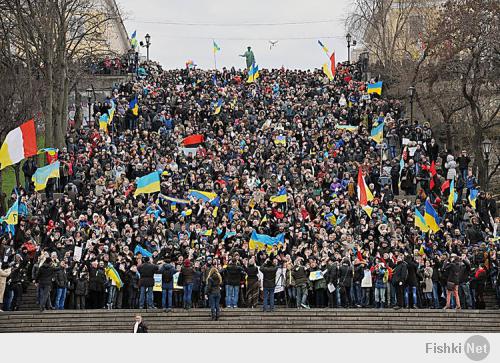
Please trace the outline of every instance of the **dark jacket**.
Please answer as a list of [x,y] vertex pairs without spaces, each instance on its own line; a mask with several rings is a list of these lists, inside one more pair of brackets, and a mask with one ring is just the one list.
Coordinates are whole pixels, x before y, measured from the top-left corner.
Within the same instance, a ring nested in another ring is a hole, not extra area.
[[89,270],[89,291],[103,292],[105,289],[106,279],[105,272],[100,268],[94,269],[96,268],[91,267]]
[[154,274],[159,271],[158,270],[158,266],[147,262],[143,264],[137,269],[140,274],[139,286],[149,287],[153,287],[154,285]]
[[405,261],[407,265],[407,273],[408,271],[406,282],[408,286],[417,286],[418,284],[417,273],[418,265],[413,259],[409,258],[405,260]]
[[278,269],[278,267],[271,264],[272,265],[266,264],[265,264],[259,268],[263,275],[263,288],[275,288],[276,286],[276,273]]
[[75,295],[80,296],[86,296],[88,293],[88,286],[89,286],[88,282],[86,278],[77,278],[75,282]]
[[460,267],[459,262],[456,261],[449,263],[444,267],[445,273],[447,277],[447,282],[451,282],[455,284],[459,284],[460,282]]
[[302,286],[307,284],[308,280],[308,278],[306,270],[304,266],[294,266],[292,270],[292,276],[295,282],[296,287],[297,286]]
[[220,287],[222,282],[220,278],[215,274],[213,274],[207,279],[207,283],[205,287],[205,294],[209,295],[212,294],[220,294]]
[[[148,329],[146,324],[144,322],[140,322],[137,329],[137,333],[148,333]],[[134,332],[134,331],[135,323],[132,329],[132,332]]]
[[173,275],[176,273],[176,269],[170,264],[165,264],[161,267],[160,271],[162,275],[162,288],[165,289],[172,289],[173,287]]
[[54,277],[54,269],[51,265],[51,264],[50,260],[46,260],[50,262],[45,262],[38,270],[36,280],[37,283],[42,286],[50,286],[52,285],[52,281]]
[[338,266],[335,262],[328,267],[326,278],[327,279],[327,283],[331,283],[335,285],[333,286],[337,286],[338,284],[338,273],[339,271]]
[[403,261],[399,262],[398,262],[393,271],[392,279],[393,283],[393,284],[398,285],[401,281],[404,285],[406,281],[408,276],[408,270],[407,263]]
[[202,276],[202,272],[198,269],[195,269],[193,272],[193,291],[200,291],[201,289]]
[[250,285],[258,281],[258,268],[254,265],[250,265],[245,269],[247,276],[247,284]]
[[183,286],[187,285],[188,284],[192,284],[193,280],[193,275],[194,271],[192,267],[187,267],[183,266],[181,269],[180,274],[182,274],[183,278]]
[[343,262],[339,269],[339,285],[342,286],[346,287],[350,287],[352,286],[353,276],[353,268],[351,265],[344,263]]
[[226,285],[235,286],[239,286],[241,280],[244,274],[244,271],[241,266],[230,263],[226,268],[224,273],[225,283]]
[[59,288],[67,288],[68,286],[68,279],[66,271],[67,270],[63,268],[59,268],[55,273],[55,279],[56,287]]

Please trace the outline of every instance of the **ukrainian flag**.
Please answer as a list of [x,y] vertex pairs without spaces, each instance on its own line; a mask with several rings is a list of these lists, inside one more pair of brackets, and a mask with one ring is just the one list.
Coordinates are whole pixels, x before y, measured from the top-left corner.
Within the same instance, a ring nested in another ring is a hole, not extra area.
[[160,194],[159,198],[166,200],[172,203],[185,204],[189,204],[190,202],[189,200],[185,199],[183,199],[172,197],[161,195]]
[[131,36],[131,40],[130,41],[132,48],[137,48],[138,42],[136,36],[136,31],[134,31]]
[[136,95],[135,98],[131,101],[129,103],[129,109],[131,109],[133,114],[133,115],[138,116],[138,109],[139,111],[138,104],[138,100]]
[[212,229],[208,229],[210,230],[203,231],[199,234],[202,236],[212,236]]
[[426,222],[424,218],[420,212],[416,207],[415,210],[415,226],[419,228],[421,231],[425,233],[429,231],[429,227]]
[[109,115],[106,113],[105,113],[101,115],[99,119],[99,129],[106,132],[109,130],[107,130],[109,119]]
[[152,255],[152,253],[145,249],[141,246],[137,244],[134,250],[134,255],[136,255],[140,253],[143,257],[151,257]]
[[468,198],[471,205],[475,210],[476,208],[476,203],[477,197],[479,193],[480,192],[476,189],[471,189]]
[[108,265],[105,269],[105,274],[108,278],[114,282],[118,289],[120,289],[123,287],[123,283],[117,271],[114,266],[110,263],[108,263]]
[[248,73],[248,76],[247,83],[250,83],[255,82],[255,81],[260,75],[258,67],[254,64],[255,65],[252,65]]
[[111,104],[111,107],[108,111],[109,115],[108,125],[109,123],[110,125],[113,120],[116,109],[116,106],[113,100],[110,100]]
[[220,113],[223,102],[224,101],[220,98],[219,98],[216,105],[215,104],[214,113],[212,114],[216,115]]
[[371,139],[377,143],[378,144],[382,143],[383,137],[384,122],[383,122],[372,128],[371,133]]
[[38,191],[45,189],[49,178],[60,178],[59,168],[61,162],[57,161],[42,168],[38,168],[35,173],[32,177],[32,181],[33,181],[35,186],[35,190]]
[[425,205],[425,210],[424,219],[428,227],[434,232],[436,232],[440,230],[439,223],[440,225],[440,219],[437,213],[434,209],[429,200],[430,199],[427,199]]
[[215,207],[214,208],[212,212],[213,219],[217,217],[218,210],[220,206],[220,198],[218,195],[217,197],[210,201],[210,204]]
[[282,135],[278,135],[274,141],[275,144],[277,145],[281,145],[286,146],[286,137]]
[[271,197],[270,200],[271,202],[280,203],[286,203],[288,198],[287,193],[287,191],[285,187],[281,187],[283,188],[280,188],[277,195]]
[[216,52],[221,50],[220,48],[214,40],[213,43],[213,51],[215,55]]
[[148,194],[160,191],[160,176],[158,171],[155,171],[136,180],[136,189],[134,193],[134,197],[140,194]]
[[319,40],[318,39],[318,43],[322,48],[323,50],[328,56],[329,52],[329,51],[327,47]]
[[261,250],[266,249],[270,250],[273,246],[284,243],[284,238],[285,234],[283,232],[275,237],[270,236],[262,234],[257,234],[254,229],[252,233],[249,243],[249,248],[254,249]]
[[367,92],[368,94],[372,93],[376,93],[381,96],[383,83],[384,82],[380,81],[379,82],[371,84],[368,84],[367,88]]
[[19,209],[19,203],[17,198],[16,200],[9,210],[8,210],[6,215],[0,219],[0,222],[4,222],[8,224],[9,225],[15,225],[18,223]]
[[358,131],[358,126],[348,125],[342,125],[336,124],[335,127],[335,129],[351,131],[350,132]]
[[216,198],[217,198],[217,194],[213,192],[202,191],[198,190],[189,190],[188,192],[188,196],[192,197],[197,200],[201,199],[205,201],[206,202],[210,202]]
[[455,192],[454,180],[454,178],[451,182],[450,187],[450,193],[448,199],[448,206],[447,211],[450,212],[453,210],[453,205],[456,201],[458,197],[458,195],[456,191]]

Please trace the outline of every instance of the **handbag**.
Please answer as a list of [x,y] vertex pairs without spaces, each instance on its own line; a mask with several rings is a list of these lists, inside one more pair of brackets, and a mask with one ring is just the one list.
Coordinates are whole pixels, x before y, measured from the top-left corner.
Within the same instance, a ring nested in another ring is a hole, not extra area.
[[452,291],[454,290],[456,285],[455,284],[455,283],[448,281],[446,287],[446,288],[448,291]]

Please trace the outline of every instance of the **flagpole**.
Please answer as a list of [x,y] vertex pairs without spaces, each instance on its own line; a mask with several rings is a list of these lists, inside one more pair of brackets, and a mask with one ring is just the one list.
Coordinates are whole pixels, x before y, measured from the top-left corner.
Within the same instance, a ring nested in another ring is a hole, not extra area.
[[214,62],[215,70],[217,70],[216,54],[215,43],[214,39],[213,41],[213,46],[212,44],[214,58]]

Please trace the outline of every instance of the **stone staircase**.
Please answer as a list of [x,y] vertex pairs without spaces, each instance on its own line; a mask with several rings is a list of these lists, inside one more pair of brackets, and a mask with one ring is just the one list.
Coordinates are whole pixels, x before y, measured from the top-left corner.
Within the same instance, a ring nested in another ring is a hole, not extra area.
[[312,332],[464,332],[500,332],[500,310],[461,310],[463,311],[421,309],[417,310],[369,309],[318,309],[302,310],[278,308],[274,313],[265,313],[256,309],[224,309],[220,321],[211,321],[208,309],[195,309],[188,311],[177,309],[169,313],[157,310],[80,310],[46,311],[42,313],[36,311],[0,312],[0,332],[6,333],[27,332],[40,332],[55,333],[70,332],[91,333],[132,332],[135,314],[141,314],[148,327],[150,332],[165,333],[276,333],[293,332],[297,333]]

